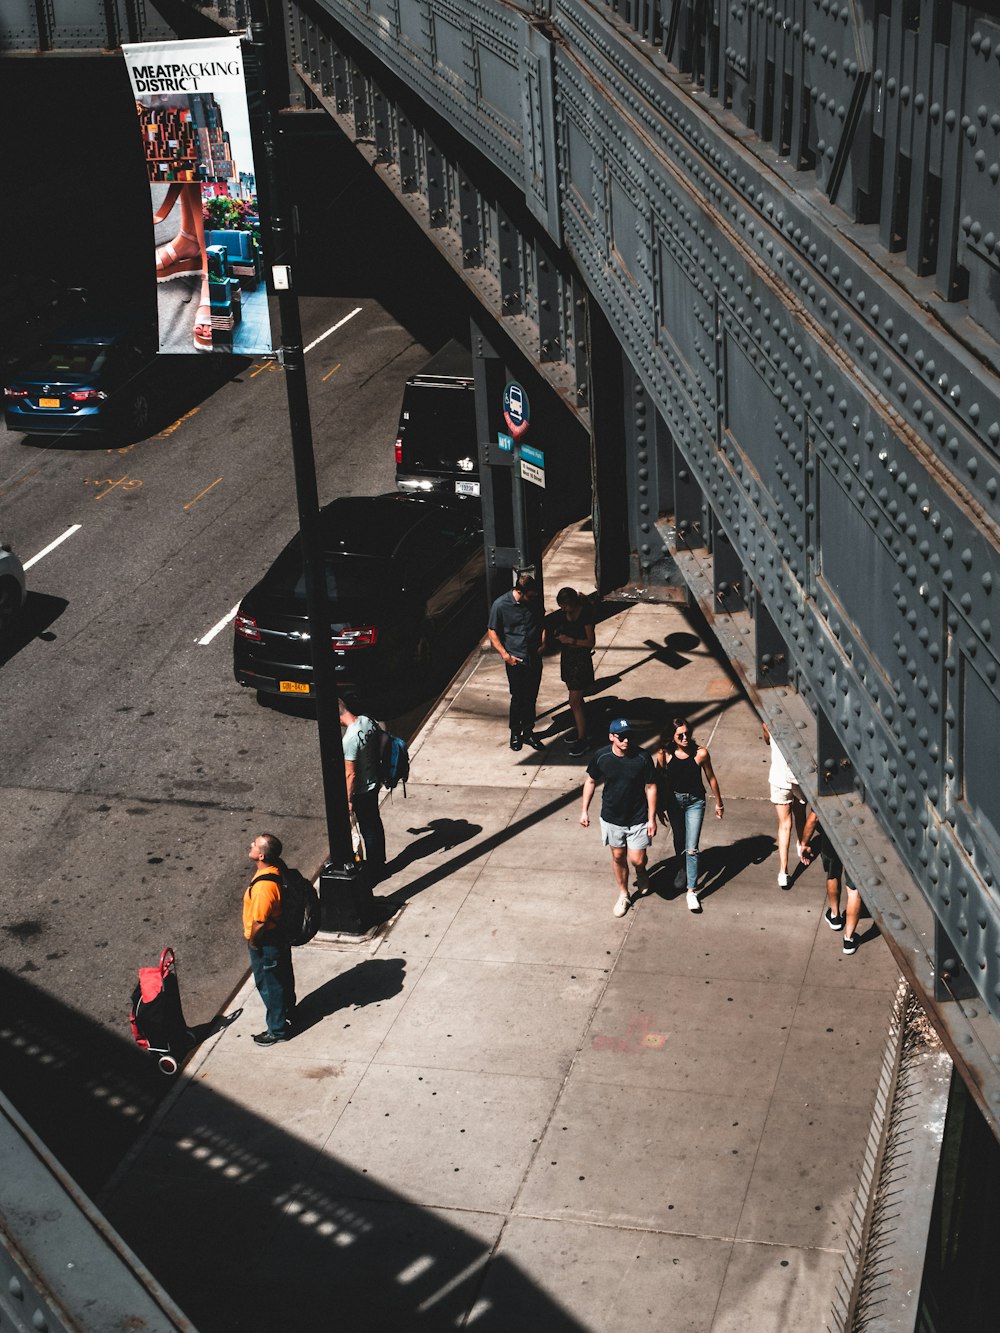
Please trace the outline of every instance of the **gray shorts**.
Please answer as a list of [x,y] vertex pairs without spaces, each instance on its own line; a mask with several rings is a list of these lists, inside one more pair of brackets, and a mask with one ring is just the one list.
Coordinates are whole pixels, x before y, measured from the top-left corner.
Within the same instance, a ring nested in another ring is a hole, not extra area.
[[608,823],[601,817],[600,822],[603,844],[613,848],[621,848],[626,847],[630,850],[640,850],[648,848],[651,844],[646,822],[630,826],[622,826]]

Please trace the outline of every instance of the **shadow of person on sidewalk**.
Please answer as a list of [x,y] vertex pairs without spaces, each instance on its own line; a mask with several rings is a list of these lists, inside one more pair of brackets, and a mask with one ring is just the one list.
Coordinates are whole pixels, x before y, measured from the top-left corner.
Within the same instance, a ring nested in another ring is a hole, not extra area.
[[192,1046],[197,1045],[231,1025],[242,1015],[243,1010],[241,1006],[230,1013],[216,1016],[207,1022],[190,1026],[188,1030],[192,1038]]
[[404,959],[368,959],[326,982],[301,1000],[295,1009],[295,1031],[297,1036],[339,1010],[347,1008],[360,1008],[392,998],[402,990],[406,965]]
[[[698,895],[702,900],[712,895],[736,877],[750,865],[763,863],[774,852],[774,839],[769,835],[755,834],[726,845],[703,848],[699,854],[698,879]],[[686,887],[676,888],[674,882],[679,866],[677,855],[670,855],[653,866],[650,871],[651,891],[666,901],[673,901],[686,895]]]
[[481,832],[483,826],[473,824],[464,819],[441,818],[428,821],[425,826],[406,829],[410,835],[426,834],[415,842],[409,844],[386,865],[385,875],[389,876],[403,869],[414,862],[437,852],[450,850]]

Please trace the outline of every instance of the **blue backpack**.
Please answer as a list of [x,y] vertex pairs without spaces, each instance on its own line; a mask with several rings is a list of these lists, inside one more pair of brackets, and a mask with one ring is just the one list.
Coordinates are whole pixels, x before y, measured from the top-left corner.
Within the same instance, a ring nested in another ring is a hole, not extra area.
[[402,738],[390,734],[384,726],[379,727],[379,782],[386,790],[393,791],[399,784],[403,784],[403,794],[406,798],[406,783],[409,777],[410,769],[407,743]]

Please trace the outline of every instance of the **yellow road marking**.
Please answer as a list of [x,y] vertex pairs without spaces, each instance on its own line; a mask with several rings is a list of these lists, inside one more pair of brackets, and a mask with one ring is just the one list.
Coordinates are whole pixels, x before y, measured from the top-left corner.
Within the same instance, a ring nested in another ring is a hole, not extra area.
[[281,368],[276,360],[270,360],[261,364],[250,373],[250,378],[254,378],[261,373],[266,372],[275,372]]
[[342,363],[337,363],[328,373],[327,375],[323,376],[321,382],[325,382],[329,378],[341,367]]
[[200,411],[200,407],[194,407],[170,425],[156,435],[156,439],[165,439],[169,437],[186,421],[195,415]]
[[212,489],[224,479],[221,475],[189,502],[182,507],[185,511],[189,509],[208,493]]
[[13,480],[10,484],[0,489],[0,497],[6,496],[19,486],[23,484],[38,473],[40,469],[36,466],[27,470]]
[[126,491],[140,488],[143,484],[141,480],[136,478],[130,478],[127,473],[117,480],[109,479],[84,479],[84,484],[107,487],[101,493],[95,496],[96,501],[101,499],[113,490],[119,487]]

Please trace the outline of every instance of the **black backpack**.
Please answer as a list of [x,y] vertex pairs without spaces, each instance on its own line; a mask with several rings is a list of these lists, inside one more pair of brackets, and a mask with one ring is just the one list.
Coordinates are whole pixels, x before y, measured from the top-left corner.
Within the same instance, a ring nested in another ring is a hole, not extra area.
[[293,946],[301,946],[313,939],[319,929],[320,919],[320,903],[317,891],[301,872],[293,868],[282,866],[280,874],[269,872],[256,876],[256,881],[269,880],[278,883],[280,891],[281,913],[280,933],[283,939]]

